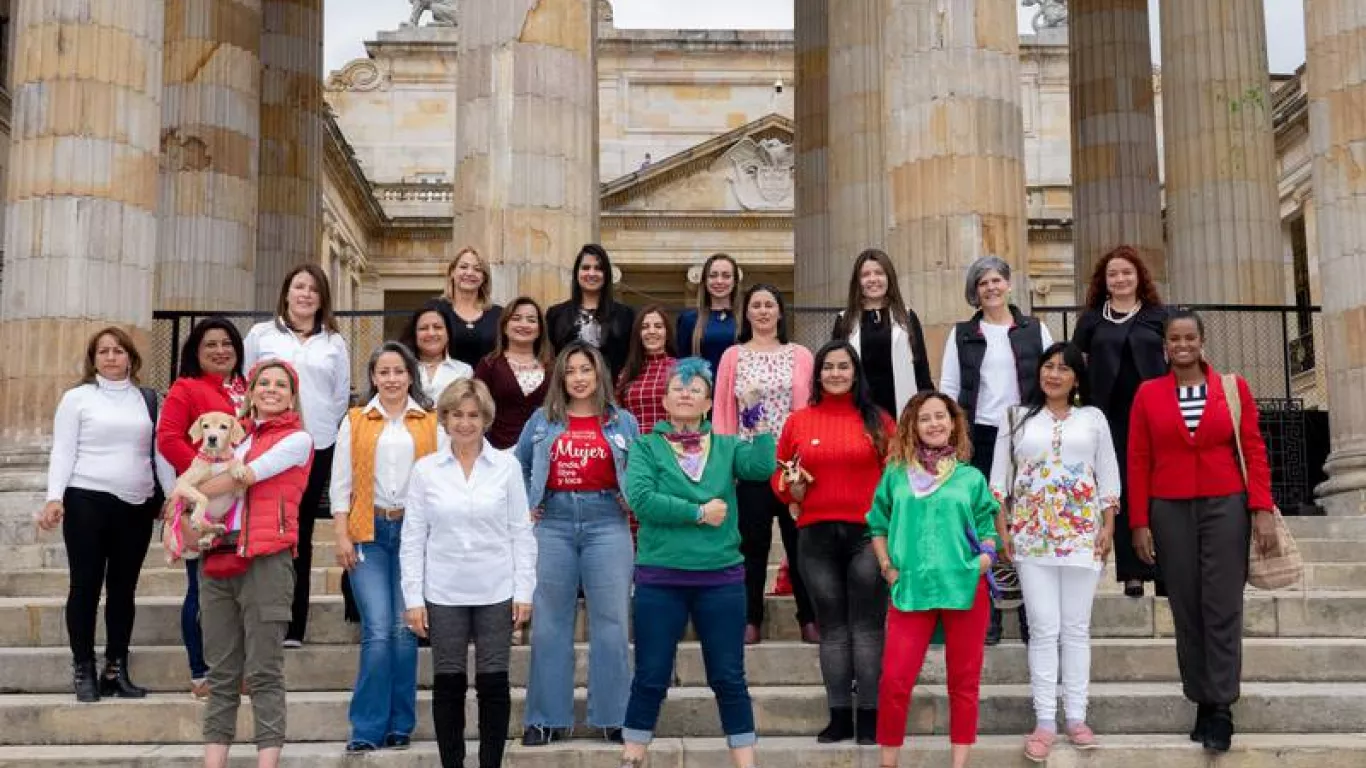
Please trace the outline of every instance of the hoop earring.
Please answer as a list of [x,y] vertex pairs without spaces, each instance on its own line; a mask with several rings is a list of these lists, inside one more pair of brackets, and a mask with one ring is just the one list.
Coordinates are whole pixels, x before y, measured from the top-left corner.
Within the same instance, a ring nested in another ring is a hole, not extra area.
[[1071,396],[1071,401],[1074,406],[1081,407],[1082,401],[1079,389],[1074,389]]

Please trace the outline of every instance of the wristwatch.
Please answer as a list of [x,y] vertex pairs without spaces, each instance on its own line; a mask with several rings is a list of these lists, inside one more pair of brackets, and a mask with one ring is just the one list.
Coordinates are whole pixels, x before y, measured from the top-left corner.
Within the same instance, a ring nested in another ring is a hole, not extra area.
[[700,525],[704,523],[705,519],[705,505],[699,504],[697,508],[695,520],[696,524]]

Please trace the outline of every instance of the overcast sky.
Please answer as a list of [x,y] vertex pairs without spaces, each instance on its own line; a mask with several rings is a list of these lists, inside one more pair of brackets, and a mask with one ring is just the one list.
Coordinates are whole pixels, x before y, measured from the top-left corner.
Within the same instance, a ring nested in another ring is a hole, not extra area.
[[[793,0],[614,0],[616,26],[627,28],[731,28],[790,29],[793,23]],[[362,40],[373,38],[376,31],[396,28],[410,13],[409,0],[326,0],[326,62],[329,70],[338,68],[347,61],[364,55]],[[1273,72],[1292,72],[1305,61],[1303,0],[1264,0],[1267,18],[1269,64]],[[1035,9],[1020,9],[1021,30],[1027,30]],[[1158,0],[1150,0],[1155,9]],[[1181,0],[1201,2],[1206,0]]]

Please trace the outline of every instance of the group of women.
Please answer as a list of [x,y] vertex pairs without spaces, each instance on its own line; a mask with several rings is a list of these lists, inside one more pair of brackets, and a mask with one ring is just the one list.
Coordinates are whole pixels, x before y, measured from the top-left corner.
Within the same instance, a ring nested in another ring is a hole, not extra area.
[[[209,317],[191,330],[166,402],[137,387],[138,353],[126,333],[110,327],[91,337],[82,381],[59,404],[44,527],[62,526],[72,570],[67,610],[78,699],[143,695],[127,668],[137,575],[154,519],[179,508],[158,498],[197,456],[188,427],[208,411],[241,412],[247,438],[235,449],[246,470],[215,476],[205,493],[243,492],[246,505],[222,543],[190,563],[182,623],[193,695],[205,700],[206,766],[224,766],[242,692],[251,693],[261,765],[274,765],[284,741],[284,650],[305,641],[314,519],[331,512],[337,563],[346,569],[363,628],[347,752],[407,748],[416,723],[417,639],[431,642],[434,666],[432,712],[443,766],[463,765],[469,641],[474,640],[480,768],[501,765],[510,709],[508,666],[514,627],[530,626],[531,656],[522,744],[534,748],[574,734],[574,645],[579,597],[589,613],[587,731],[623,747],[622,766],[642,765],[672,676],[674,653],[689,621],[694,625],[735,766],[754,766],[755,726],[744,671],[744,645],[761,642],[772,527],[777,522],[789,560],[801,639],[818,644],[830,718],[817,740],[882,745],[882,765],[896,765],[912,689],[928,646],[938,633],[946,648],[954,767],[964,766],[975,738],[983,647],[1001,639],[990,572],[1005,558],[1018,570],[1037,726],[1024,743],[1026,757],[1045,761],[1059,732],[1080,749],[1096,745],[1086,721],[1090,610],[1099,573],[1112,550],[1127,594],[1139,597],[1159,557],[1174,616],[1184,693],[1200,706],[1193,739],[1226,751],[1238,689],[1242,588],[1249,536],[1274,547],[1269,475],[1250,392],[1239,378],[1235,394],[1203,360],[1201,319],[1162,307],[1139,255],[1122,247],[1100,261],[1073,343],[1054,344],[1046,327],[1010,303],[1010,266],[987,256],[968,269],[965,298],[977,312],[947,335],[938,390],[933,386],[921,323],[904,301],[891,259],[874,249],[858,256],[832,340],[814,353],[791,341],[782,292],[763,283],[742,290],[739,264],[722,253],[705,261],[696,305],[673,321],[659,305],[635,311],[614,298],[608,253],[589,244],[576,256],[571,300],[543,311],[529,296],[493,306],[487,262],[468,247],[450,265],[445,293],[415,312],[400,342],[385,342],[368,358],[366,396],[352,408],[349,351],[333,320],[326,276],[314,266],[296,267],[283,283],[275,317],[242,336],[230,321]],[[95,673],[94,614],[106,572],[106,668]],[[1060,676],[1066,717],[1060,729],[1054,712]],[[1238,469],[1235,435],[1246,452],[1247,482]],[[1249,404],[1234,423],[1230,398]]]

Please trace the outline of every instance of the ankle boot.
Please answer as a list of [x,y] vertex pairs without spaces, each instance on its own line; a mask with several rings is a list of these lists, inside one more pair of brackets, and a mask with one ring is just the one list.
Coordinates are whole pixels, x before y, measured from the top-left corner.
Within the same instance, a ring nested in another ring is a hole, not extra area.
[[1199,743],[1203,742],[1209,725],[1210,716],[1213,710],[1213,705],[1199,703],[1197,707],[1196,719],[1192,729],[1189,735],[1191,741]]
[[844,741],[854,737],[854,710],[850,707],[835,707],[829,709],[830,717],[829,723],[825,729],[818,733],[817,738],[818,743],[826,744]]
[[1206,750],[1223,753],[1229,751],[1234,733],[1234,725],[1230,707],[1226,705],[1212,705],[1210,714],[1203,740],[1203,746]]
[[129,677],[126,658],[107,658],[104,669],[99,681],[101,696],[123,698],[145,698],[148,692],[146,689],[133,684]]
[[100,698],[100,688],[95,666],[95,661],[73,662],[73,688],[78,702],[87,703],[99,702]]
[[478,700],[479,755],[479,768],[500,768],[506,746],[511,708],[509,676],[507,672],[476,674],[476,689]]
[[871,745],[876,744],[876,733],[878,712],[877,708],[859,708],[857,712],[856,729],[856,742],[860,745]]
[[432,706],[433,722],[442,768],[463,768],[466,754],[465,739],[465,700],[467,688],[467,674],[435,674],[434,679]]

